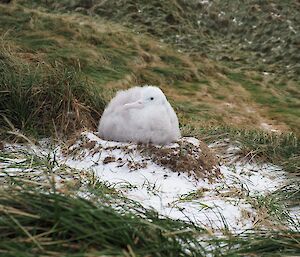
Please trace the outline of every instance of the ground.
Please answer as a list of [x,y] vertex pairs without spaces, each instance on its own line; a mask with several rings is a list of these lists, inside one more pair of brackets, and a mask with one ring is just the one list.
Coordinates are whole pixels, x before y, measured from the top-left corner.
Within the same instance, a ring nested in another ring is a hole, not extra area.
[[[280,1],[207,1],[155,0],[147,1],[64,1],[0,1],[0,170],[1,174],[0,205],[1,218],[0,253],[6,256],[29,256],[38,255],[61,256],[68,255],[121,256],[299,256],[299,173],[300,159],[299,134],[299,1],[284,2]],[[183,139],[167,147],[147,146],[104,141],[97,136],[96,127],[106,105],[117,90],[151,83],[162,89],[178,115]]]

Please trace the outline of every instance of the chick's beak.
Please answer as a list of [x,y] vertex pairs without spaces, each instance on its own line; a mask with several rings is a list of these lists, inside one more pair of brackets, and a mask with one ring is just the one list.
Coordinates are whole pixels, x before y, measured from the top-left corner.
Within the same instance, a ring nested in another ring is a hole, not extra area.
[[138,101],[130,103],[125,104],[124,107],[126,107],[128,109],[134,108],[136,109],[140,109],[144,107],[144,104],[142,100],[138,100]]

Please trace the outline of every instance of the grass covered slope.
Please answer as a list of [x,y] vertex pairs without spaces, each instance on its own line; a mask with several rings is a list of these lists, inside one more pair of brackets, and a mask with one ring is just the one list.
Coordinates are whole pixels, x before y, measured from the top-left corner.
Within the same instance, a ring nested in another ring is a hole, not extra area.
[[[282,131],[291,130],[299,134],[299,112],[298,81],[288,79],[284,77],[279,79],[272,75],[267,76],[255,71],[232,68],[226,64],[206,57],[201,52],[185,53],[179,52],[170,45],[160,42],[157,36],[152,37],[134,32],[119,24],[104,20],[100,14],[92,17],[67,10],[77,9],[78,5],[68,7],[67,3],[62,2],[57,5],[56,11],[36,7],[42,3],[25,2],[27,7],[18,4],[23,1],[17,1],[13,4],[0,6],[1,10],[2,55],[9,55],[25,65],[24,70],[29,64],[31,72],[35,73],[34,69],[39,69],[43,76],[47,76],[47,69],[72,70],[77,80],[79,76],[81,83],[93,85],[78,99],[75,92],[75,98],[69,102],[76,101],[87,109],[92,110],[93,124],[96,124],[103,109],[103,105],[112,95],[113,90],[146,83],[159,85],[164,90],[179,114],[182,125],[191,124],[195,126],[204,125],[226,125],[246,128],[261,128],[263,123]],[[5,67],[0,71],[4,73],[9,67],[6,56],[1,62]],[[77,120],[82,120],[81,126],[91,127],[84,119],[78,118],[78,112],[75,111]],[[61,83],[61,78],[66,75],[57,75],[57,84]],[[1,83],[2,91],[7,92],[7,85]],[[10,96],[6,94],[1,96],[4,102]],[[23,128],[20,122],[14,125],[19,129]],[[68,113],[73,113],[75,108],[71,107]],[[15,120],[8,116],[8,120]],[[167,27],[162,23],[162,28]],[[62,126],[57,125],[57,130]],[[65,112],[64,117],[68,116]]]
[[283,2],[278,0],[268,1],[249,0],[241,2],[237,0],[228,1],[190,1],[174,0],[128,1],[123,0],[105,1],[98,0],[92,1],[83,1],[79,0],[71,1],[46,1],[34,0],[27,6],[43,6],[52,10],[63,12],[74,11],[92,15],[97,15],[116,22],[121,22],[127,26],[141,32],[150,34],[188,52],[202,53],[219,60],[227,61],[233,65],[242,65],[249,68],[265,71],[288,72],[290,76],[300,75],[299,64],[300,58],[298,49],[299,39],[297,32],[299,28],[299,14],[300,7],[298,1]]

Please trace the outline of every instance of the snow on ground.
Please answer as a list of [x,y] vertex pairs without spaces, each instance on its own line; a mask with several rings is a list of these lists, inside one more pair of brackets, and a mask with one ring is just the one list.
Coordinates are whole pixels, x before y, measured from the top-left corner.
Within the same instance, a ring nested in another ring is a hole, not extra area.
[[[100,180],[108,182],[115,185],[124,194],[129,198],[140,202],[143,206],[153,208],[161,214],[176,219],[190,221],[216,229],[221,229],[227,226],[233,230],[238,230],[251,228],[255,219],[255,211],[248,202],[245,196],[250,195],[265,194],[274,190],[280,186],[282,182],[282,173],[279,168],[273,165],[267,164],[262,165],[237,163],[229,166],[221,165],[220,170],[224,177],[212,183],[206,180],[198,180],[193,177],[183,173],[179,174],[167,168],[158,165],[140,154],[134,145],[123,143],[110,142],[102,140],[92,133],[86,133],[86,138],[96,145],[92,144],[92,151],[85,150],[81,151],[80,158],[77,157],[73,158],[68,157],[61,159],[65,164],[73,168],[80,169],[87,169],[95,173]],[[186,141],[197,145],[197,139],[186,138]],[[125,146],[130,148],[134,151],[128,151],[121,148]],[[100,149],[99,151],[93,152],[93,149]],[[74,145],[75,148],[80,145]],[[108,163],[107,160],[113,160]]]
[[[283,173],[278,167],[268,164],[261,165],[237,163],[220,165],[220,171],[224,176],[213,181],[206,179],[197,179],[184,173],[178,173],[154,163],[149,157],[142,155],[139,149],[135,144],[110,142],[101,139],[92,133],[86,132],[69,150],[74,153],[64,154],[60,147],[54,150],[56,161],[75,169],[88,171],[95,174],[99,180],[111,184],[120,192],[130,199],[140,202],[144,207],[153,208],[161,214],[174,219],[189,221],[217,230],[222,229],[226,227],[233,231],[239,231],[252,228],[256,219],[256,211],[251,205],[250,196],[263,195],[276,189],[284,182]],[[191,138],[184,138],[183,140],[197,146],[199,145],[199,140]],[[36,151],[47,153],[44,147]],[[170,148],[177,147],[174,143]],[[53,150],[48,150],[53,156]],[[6,164],[2,164],[3,169]],[[85,145],[90,147],[81,147]]]

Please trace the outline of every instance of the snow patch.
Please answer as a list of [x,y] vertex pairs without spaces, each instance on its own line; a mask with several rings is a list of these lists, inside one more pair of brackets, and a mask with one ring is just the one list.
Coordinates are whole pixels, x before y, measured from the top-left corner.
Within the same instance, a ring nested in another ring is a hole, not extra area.
[[[121,146],[133,147],[131,144],[113,142],[109,142],[101,139],[91,133],[86,133],[87,138],[95,142],[101,146],[99,151],[86,151],[81,153],[81,158],[61,157],[60,162],[76,169],[84,169],[88,170],[96,175],[100,181],[108,182],[130,199],[140,202],[144,207],[153,208],[161,214],[173,218],[192,222],[203,225],[208,226],[212,229],[220,229],[226,227],[232,230],[237,231],[251,228],[253,226],[255,211],[242,195],[257,195],[265,194],[277,189],[282,183],[282,173],[279,167],[268,164],[263,165],[238,163],[231,165],[221,165],[220,170],[224,177],[213,183],[205,180],[198,180],[183,173],[179,174],[167,168],[158,165],[152,162],[136,150],[130,152],[130,158],[140,164],[146,163],[146,165],[133,166],[133,168],[127,165],[128,157],[124,163],[124,156],[129,155]],[[199,140],[194,138],[186,138],[185,140],[199,147]],[[111,156],[115,157],[111,160],[120,160],[106,163],[105,159]],[[175,144],[166,147],[177,147]],[[249,219],[249,215],[254,217]],[[246,213],[250,214],[244,217]]]
[[[66,165],[74,169],[74,172],[84,172],[96,175],[98,180],[114,186],[114,188],[128,198],[139,202],[143,207],[155,209],[161,215],[176,219],[192,222],[215,231],[227,228],[234,232],[242,231],[253,227],[255,223],[256,210],[250,205],[249,197],[260,195],[264,195],[277,189],[284,183],[284,173],[279,167],[269,164],[257,165],[259,164],[237,162],[233,164],[224,164],[219,166],[222,176],[215,180],[199,179],[184,173],[175,172],[168,168],[156,164],[148,157],[142,154],[135,144],[106,141],[99,138],[96,133],[87,133],[67,150],[73,153],[65,154],[60,146],[51,149],[45,142],[40,147],[15,145],[4,148],[8,151],[15,149],[51,156],[60,165]],[[198,147],[201,143],[198,139],[189,137],[182,139]],[[181,145],[176,143],[165,147],[176,150]],[[10,168],[11,174],[20,172],[20,169]],[[90,195],[80,191],[81,196],[86,198]],[[60,174],[55,174],[55,180],[61,180]],[[8,167],[1,159],[1,168]],[[222,143],[218,142],[209,147],[216,147]],[[237,151],[236,146],[230,152]],[[90,147],[81,147],[85,144]],[[21,159],[14,162],[22,162]],[[41,171],[41,180],[43,175]]]

